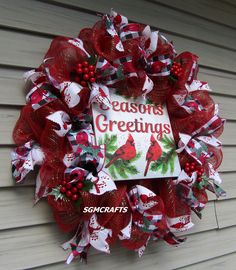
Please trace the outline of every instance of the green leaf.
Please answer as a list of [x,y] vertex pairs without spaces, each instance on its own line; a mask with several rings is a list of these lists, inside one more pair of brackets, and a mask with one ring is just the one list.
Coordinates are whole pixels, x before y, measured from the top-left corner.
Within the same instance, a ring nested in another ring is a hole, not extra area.
[[94,184],[93,183],[92,181],[88,180],[84,180],[83,183],[84,185],[82,190],[87,191],[91,190],[92,189]]
[[107,143],[107,142],[109,139],[109,138],[108,134],[105,134],[104,138],[104,142]]
[[124,168],[121,164],[120,166],[115,166],[115,169],[118,174],[123,178],[126,179],[128,178],[128,176],[126,172],[125,167]]
[[169,165],[170,163],[170,170],[172,174],[174,171],[174,163],[175,155],[172,155],[170,159]]
[[108,145],[110,146],[106,146],[106,148],[107,152],[112,152],[112,153],[117,149],[116,146]]
[[113,145],[117,143],[117,135],[111,135],[110,140],[110,144],[112,144]]
[[81,205],[82,199],[80,196],[76,202],[74,202],[75,207],[79,209]]
[[58,187],[53,188],[51,192],[47,194],[50,195],[54,196],[56,201],[59,199],[67,201],[68,200],[66,196],[62,193],[60,191],[61,186],[56,186]]
[[108,169],[108,170],[110,174],[113,179],[117,179],[117,176],[115,172],[115,166],[112,164]]
[[157,173],[158,170],[162,170],[162,165],[164,164],[159,161],[161,160],[154,162],[152,163],[150,168],[152,171],[156,171]]
[[165,134],[162,139],[162,143],[163,143],[165,148],[168,149],[175,149],[175,144],[174,140],[170,137],[169,137]]
[[163,163],[162,169],[161,173],[164,175],[167,173],[168,169],[168,163]]
[[78,144],[78,147],[82,149],[82,151],[81,155],[85,154],[87,153],[92,155],[93,156],[97,156],[100,150],[99,148],[97,149],[96,147],[96,149],[90,146],[86,146],[81,144]]
[[154,104],[151,100],[147,98],[146,100],[146,104]]
[[117,140],[117,135],[111,135],[111,137],[108,136],[108,134],[105,134],[104,139],[104,141],[101,136],[99,139],[99,144],[102,145],[100,144],[105,144],[106,146],[106,153],[113,153],[117,148],[116,144]]
[[95,55],[91,55],[88,59],[89,66],[90,65],[94,65],[95,66],[97,62],[97,56]]
[[127,173],[133,175],[135,175],[139,173],[139,172],[135,166],[133,165],[129,166],[127,166],[126,169]]

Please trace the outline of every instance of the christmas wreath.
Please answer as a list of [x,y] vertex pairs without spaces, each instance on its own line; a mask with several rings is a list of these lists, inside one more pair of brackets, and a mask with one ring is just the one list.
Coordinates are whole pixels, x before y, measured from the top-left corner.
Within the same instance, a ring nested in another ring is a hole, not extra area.
[[[75,233],[73,238],[63,245],[64,249],[72,248],[67,263],[78,257],[86,259],[88,250],[91,246],[100,251],[109,253],[110,247],[118,238],[123,247],[137,251],[141,257],[150,238],[156,240],[161,239],[172,245],[177,245],[185,240],[176,236],[173,232],[189,230],[193,225],[191,218],[191,211],[195,212],[199,217],[208,200],[207,190],[215,193],[218,197],[226,194],[219,186],[221,180],[217,170],[222,160],[221,142],[216,138],[223,132],[224,120],[218,116],[218,107],[209,95],[210,88],[207,83],[197,80],[198,66],[198,57],[190,52],[176,53],[173,44],[157,31],[152,31],[149,26],[136,23],[129,23],[126,17],[111,11],[111,15],[105,15],[91,28],[82,29],[77,38],[59,37],[54,38],[40,66],[24,74],[27,94],[26,98],[27,104],[23,107],[12,136],[17,146],[12,153],[12,165],[13,175],[17,183],[22,182],[31,171],[39,167],[36,183],[35,202],[45,197],[52,209],[56,222],[62,231]],[[117,149],[117,137],[107,135],[99,143],[95,143],[91,109],[92,103],[97,103],[108,109],[112,106],[110,98],[111,91],[127,99],[140,97],[148,104],[160,105],[165,104],[169,114],[174,140],[165,135],[161,139],[165,151],[160,148],[154,136],[150,134],[152,147],[146,156],[147,163],[144,176],[150,168],[154,173],[159,171],[164,174],[167,170],[173,170],[173,157],[178,156],[181,169],[178,178],[138,179],[132,180],[132,176],[136,173],[137,169],[132,162],[140,157],[141,153],[134,151],[134,140],[130,134],[124,146],[129,144],[130,148]],[[118,176],[126,178],[128,174],[130,180],[114,181]],[[109,169],[109,174],[104,171],[105,167]]]

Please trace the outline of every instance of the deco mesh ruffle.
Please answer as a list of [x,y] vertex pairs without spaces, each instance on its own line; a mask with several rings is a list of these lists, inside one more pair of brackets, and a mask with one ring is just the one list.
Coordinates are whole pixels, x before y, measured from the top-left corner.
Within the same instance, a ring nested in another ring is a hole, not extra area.
[[[17,146],[12,153],[12,163],[13,175],[17,183],[23,182],[31,171],[37,170],[35,201],[45,198],[51,206],[56,222],[62,231],[74,233],[74,237],[62,246],[71,250],[67,263],[78,257],[86,259],[88,251],[91,246],[100,251],[109,253],[111,246],[118,238],[124,248],[135,250],[141,257],[150,239],[157,240],[161,239],[172,245],[177,245],[185,240],[174,235],[175,232],[188,230],[193,226],[191,215],[192,210],[201,218],[201,212],[208,201],[207,190],[215,193],[217,197],[226,195],[220,187],[221,180],[217,170],[222,160],[221,144],[218,138],[223,131],[224,119],[219,118],[219,109],[209,95],[210,88],[208,84],[197,79],[198,67],[198,57],[190,52],[176,53],[173,44],[157,31],[152,31],[149,26],[136,23],[129,23],[126,17],[111,11],[111,15],[105,15],[91,28],[82,29],[77,38],[59,37],[54,38],[40,66],[24,74],[27,94],[26,99],[27,103],[23,108],[12,135]],[[91,111],[91,103],[98,102],[109,108],[111,90],[128,98],[141,96],[153,104],[166,104],[170,119],[182,171],[177,179],[150,179],[114,182],[112,178],[103,171],[105,156],[105,145],[95,145]],[[129,210],[124,213],[90,213],[81,211],[86,207],[125,207]]]

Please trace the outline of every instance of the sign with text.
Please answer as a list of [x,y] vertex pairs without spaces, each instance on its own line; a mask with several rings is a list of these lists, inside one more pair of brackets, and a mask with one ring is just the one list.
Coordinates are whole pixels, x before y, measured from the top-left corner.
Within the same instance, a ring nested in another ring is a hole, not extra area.
[[137,99],[125,99],[124,97],[111,93],[111,100],[112,108],[109,109],[99,103],[94,103],[92,108],[93,112],[94,129],[97,145],[106,144],[106,157],[104,169],[114,180],[126,180],[152,178],[177,177],[181,171],[178,158],[175,149],[175,144],[167,111],[165,106],[161,105],[157,106],[152,104],[147,104],[145,99],[141,97]]

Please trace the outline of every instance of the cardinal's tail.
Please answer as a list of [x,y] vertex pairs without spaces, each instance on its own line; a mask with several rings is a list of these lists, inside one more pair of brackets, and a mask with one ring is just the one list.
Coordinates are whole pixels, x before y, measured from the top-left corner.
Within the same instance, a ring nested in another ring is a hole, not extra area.
[[109,164],[106,164],[105,168],[107,168],[115,162],[118,158],[119,157],[115,156],[112,158],[111,159],[108,163]]
[[144,176],[146,176],[148,171],[149,167],[151,161],[148,160],[146,166],[144,173]]

